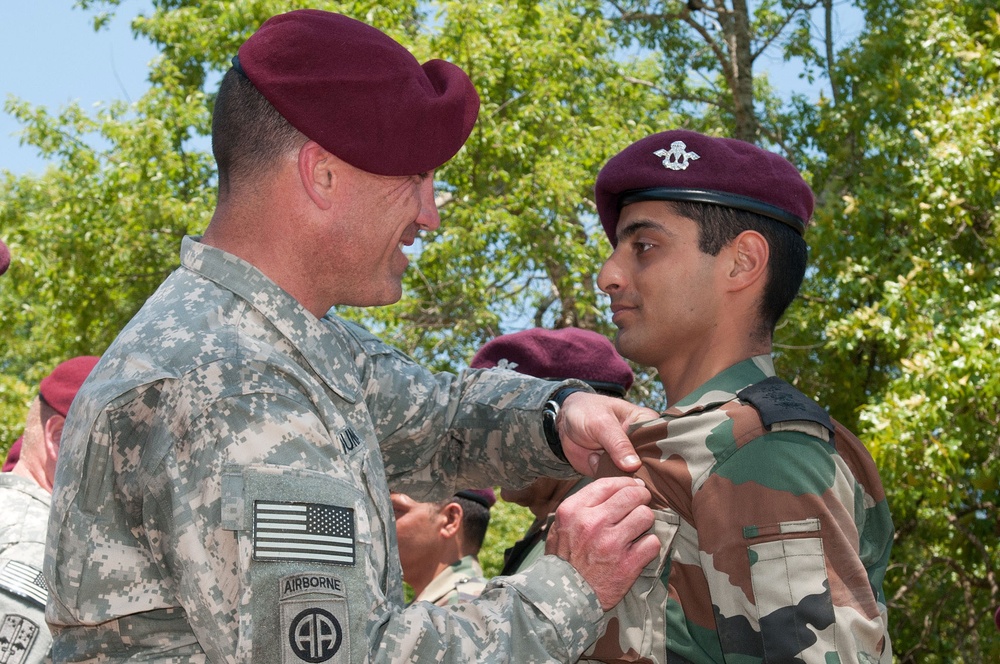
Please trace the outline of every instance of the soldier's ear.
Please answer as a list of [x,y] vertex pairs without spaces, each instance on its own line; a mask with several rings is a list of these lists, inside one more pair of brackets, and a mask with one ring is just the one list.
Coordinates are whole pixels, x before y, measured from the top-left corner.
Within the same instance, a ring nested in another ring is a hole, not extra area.
[[460,531],[464,514],[463,509],[458,503],[450,502],[440,509],[440,534],[445,538],[451,538],[456,536]]
[[54,458],[58,451],[65,422],[65,418],[58,414],[54,414],[47,419],[44,424],[44,435],[47,455]]
[[727,258],[726,267],[728,271],[727,282],[730,291],[738,291],[754,285],[763,286],[766,280],[767,268],[769,256],[769,246],[766,240],[759,232],[748,230],[741,233],[728,244],[723,251]]
[[300,148],[298,154],[298,170],[301,183],[310,199],[321,209],[327,210],[334,206],[335,200],[339,160],[331,153],[314,141],[308,139]]

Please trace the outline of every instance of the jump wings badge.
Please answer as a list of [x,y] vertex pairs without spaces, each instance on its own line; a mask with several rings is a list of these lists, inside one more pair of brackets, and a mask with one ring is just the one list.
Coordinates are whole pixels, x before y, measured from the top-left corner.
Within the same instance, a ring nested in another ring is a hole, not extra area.
[[674,141],[671,145],[670,150],[661,149],[654,152],[655,156],[661,157],[663,166],[671,170],[685,170],[689,167],[689,162],[699,159],[699,155],[693,152],[688,152],[686,144],[682,141]]

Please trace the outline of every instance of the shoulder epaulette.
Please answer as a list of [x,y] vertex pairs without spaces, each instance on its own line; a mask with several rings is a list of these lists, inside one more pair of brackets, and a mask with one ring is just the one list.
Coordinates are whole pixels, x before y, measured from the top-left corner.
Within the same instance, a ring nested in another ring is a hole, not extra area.
[[737,393],[737,397],[757,410],[765,427],[769,429],[776,423],[791,421],[808,421],[818,423],[834,433],[834,426],[828,413],[814,401],[787,382],[780,378],[773,376],[752,385]]

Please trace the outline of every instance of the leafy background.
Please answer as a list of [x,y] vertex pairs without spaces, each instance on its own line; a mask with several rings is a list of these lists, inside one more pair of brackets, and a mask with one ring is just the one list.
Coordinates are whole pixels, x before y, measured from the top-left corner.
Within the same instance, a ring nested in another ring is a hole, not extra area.
[[[608,250],[590,201],[595,173],[606,159],[645,133],[678,126],[743,138],[783,153],[801,168],[817,194],[808,279],[775,336],[777,369],[867,441],[882,472],[898,532],[886,584],[895,654],[899,662],[1000,662],[1000,642],[991,614],[999,604],[997,499],[1000,494],[1000,303],[998,251],[1000,20],[994,0],[859,0],[844,2],[864,17],[861,33],[847,41],[835,40],[833,0],[776,0],[432,2],[385,1],[309,3],[375,24],[412,48],[419,58],[444,57],[468,70],[483,98],[481,117],[464,151],[438,172],[442,230],[425,238],[406,278],[404,300],[392,307],[343,311],[437,370],[461,370],[479,345],[497,334],[530,327],[575,325],[611,334],[606,305],[594,278]],[[37,381],[65,356],[100,353],[177,262],[179,239],[204,229],[214,204],[214,164],[204,150],[215,84],[241,42],[270,15],[307,5],[302,2],[153,0],[153,10],[132,20],[134,35],[155,44],[160,54],[149,70],[150,89],[136,102],[109,101],[94,110],[72,104],[54,111],[11,97],[4,108],[20,120],[24,141],[52,164],[39,176],[0,172],[0,232],[16,258],[0,285],[0,447],[16,439]],[[819,100],[779,94],[762,70],[761,58],[790,59],[807,82],[823,84]],[[499,508],[483,559],[490,571],[525,523],[524,512]],[[631,398],[656,408],[664,406],[653,377],[642,371]],[[120,0],[80,0],[99,28],[119,9]]]

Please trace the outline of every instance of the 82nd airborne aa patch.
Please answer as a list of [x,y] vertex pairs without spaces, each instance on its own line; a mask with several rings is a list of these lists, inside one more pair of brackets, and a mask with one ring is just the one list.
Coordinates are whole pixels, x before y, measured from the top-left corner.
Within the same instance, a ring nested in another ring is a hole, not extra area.
[[282,664],[339,664],[349,662],[351,649],[347,609],[347,600],[342,582],[338,577],[323,574],[304,573],[284,577],[279,580],[281,591],[279,603],[282,644]]

